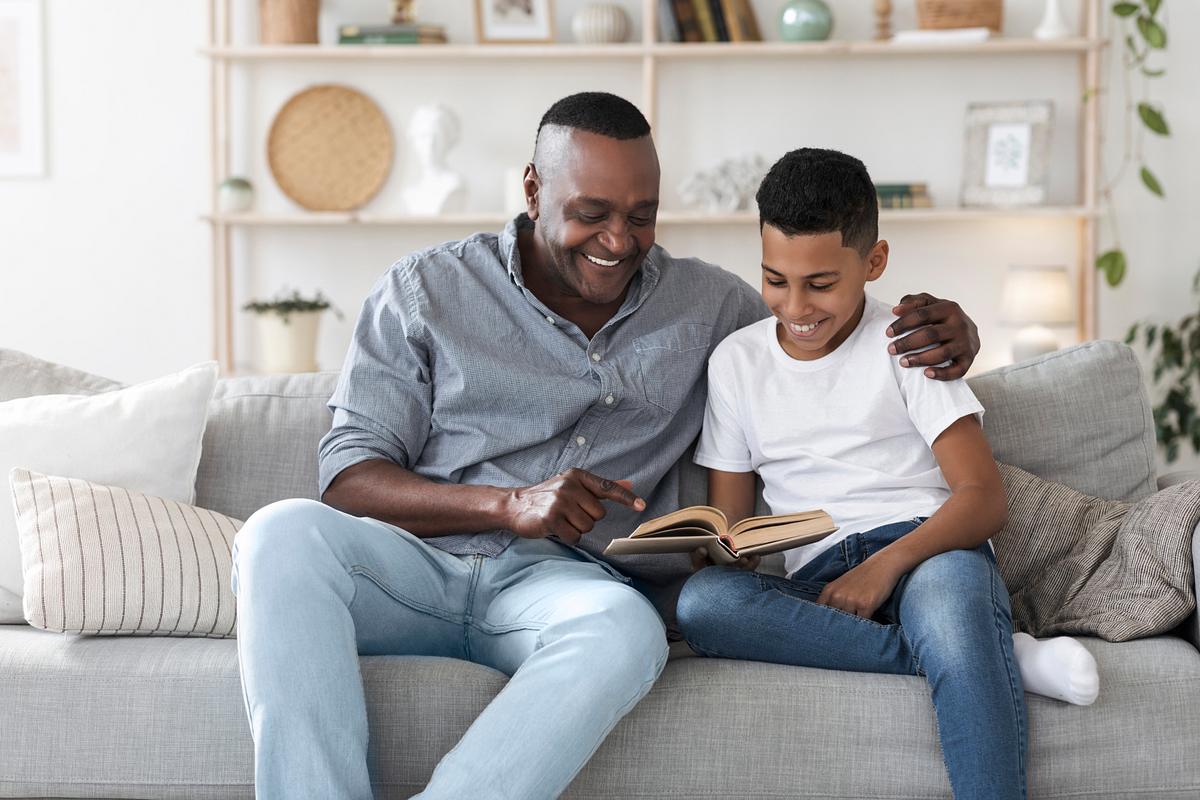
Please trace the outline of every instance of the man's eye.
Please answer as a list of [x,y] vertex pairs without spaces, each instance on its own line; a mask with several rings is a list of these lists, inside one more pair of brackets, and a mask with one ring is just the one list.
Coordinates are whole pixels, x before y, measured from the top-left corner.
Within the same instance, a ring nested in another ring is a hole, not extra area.
[[633,216],[635,217],[629,217],[629,221],[633,224],[639,226],[643,226],[651,224],[651,219],[648,217]]
[[600,222],[604,219],[604,215],[578,214],[579,218],[586,223],[592,224]]

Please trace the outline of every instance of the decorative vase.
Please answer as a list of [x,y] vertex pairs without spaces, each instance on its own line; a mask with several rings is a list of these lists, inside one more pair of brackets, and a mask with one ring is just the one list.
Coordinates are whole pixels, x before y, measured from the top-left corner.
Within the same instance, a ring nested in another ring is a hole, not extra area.
[[271,312],[256,315],[257,326],[256,330],[259,359],[258,368],[265,373],[292,373],[317,371],[316,344],[322,311],[291,312],[285,316]]
[[1054,40],[1068,38],[1072,32],[1063,19],[1059,5],[1058,0],[1046,0],[1046,7],[1042,21],[1033,33],[1034,38],[1042,40]]
[[318,44],[318,24],[320,0],[259,0],[259,41],[263,44]]
[[253,206],[253,187],[249,181],[240,177],[229,177],[218,186],[217,199],[218,209],[223,213],[238,213],[247,211]]
[[589,44],[618,43],[626,41],[630,30],[630,20],[624,9],[619,5],[603,3],[593,3],[580,8],[572,18],[571,27],[576,41]]
[[829,7],[823,0],[790,0],[782,9],[779,20],[779,28],[780,38],[785,41],[819,41],[828,39],[833,29],[833,17]]

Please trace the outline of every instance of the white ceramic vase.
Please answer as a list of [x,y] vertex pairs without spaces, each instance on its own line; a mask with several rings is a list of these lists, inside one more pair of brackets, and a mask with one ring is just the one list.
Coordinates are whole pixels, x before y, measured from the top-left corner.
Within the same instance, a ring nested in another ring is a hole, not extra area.
[[316,345],[322,311],[291,312],[286,318],[274,312],[257,314],[255,318],[258,350],[258,370],[268,373],[292,373],[317,371]]
[[575,40],[581,43],[592,44],[617,43],[626,41],[630,31],[630,20],[624,9],[619,5],[604,3],[593,3],[580,8],[573,17],[571,25]]
[[1062,15],[1058,0],[1046,0],[1046,7],[1042,21],[1033,33],[1034,38],[1041,40],[1054,40],[1068,38],[1072,32],[1065,22]]

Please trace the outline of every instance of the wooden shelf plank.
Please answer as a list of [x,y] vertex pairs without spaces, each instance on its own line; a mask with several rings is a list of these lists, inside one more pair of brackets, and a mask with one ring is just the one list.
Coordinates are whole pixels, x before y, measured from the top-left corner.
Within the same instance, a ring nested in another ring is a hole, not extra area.
[[[261,227],[337,226],[350,225],[396,227],[477,227],[485,229],[499,228],[507,223],[510,216],[497,213],[460,214],[422,217],[404,215],[325,212],[284,212],[204,215],[203,219],[212,223],[232,226]],[[1053,207],[1040,206],[1004,208],[968,208],[886,209],[880,211],[880,223],[941,222],[981,221],[1019,218],[1059,218],[1077,220],[1097,217],[1097,210],[1079,206]],[[663,212],[658,215],[658,224],[674,226],[701,225],[740,225],[757,223],[757,213],[739,212],[711,214],[695,212]]]
[[637,59],[649,56],[666,59],[719,58],[874,57],[1003,55],[1012,54],[1078,54],[1105,47],[1104,39],[1074,38],[1050,41],[1000,38],[978,43],[932,44],[899,44],[871,41],[700,43],[643,43],[600,45],[557,44],[507,45],[446,44],[442,45],[284,45],[213,46],[200,48],[200,53],[214,59],[226,61],[278,61],[285,60],[348,61],[468,59],[478,60],[533,59]]

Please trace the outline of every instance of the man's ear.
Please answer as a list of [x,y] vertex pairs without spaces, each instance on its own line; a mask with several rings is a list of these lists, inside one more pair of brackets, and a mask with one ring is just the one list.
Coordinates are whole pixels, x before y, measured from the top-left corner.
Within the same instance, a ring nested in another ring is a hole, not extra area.
[[872,248],[869,252],[866,259],[868,267],[866,278],[867,281],[873,281],[882,276],[887,266],[889,253],[889,246],[886,240],[879,240]]
[[525,166],[523,177],[523,187],[527,208],[527,214],[532,221],[538,219],[540,182],[535,165],[531,162]]

